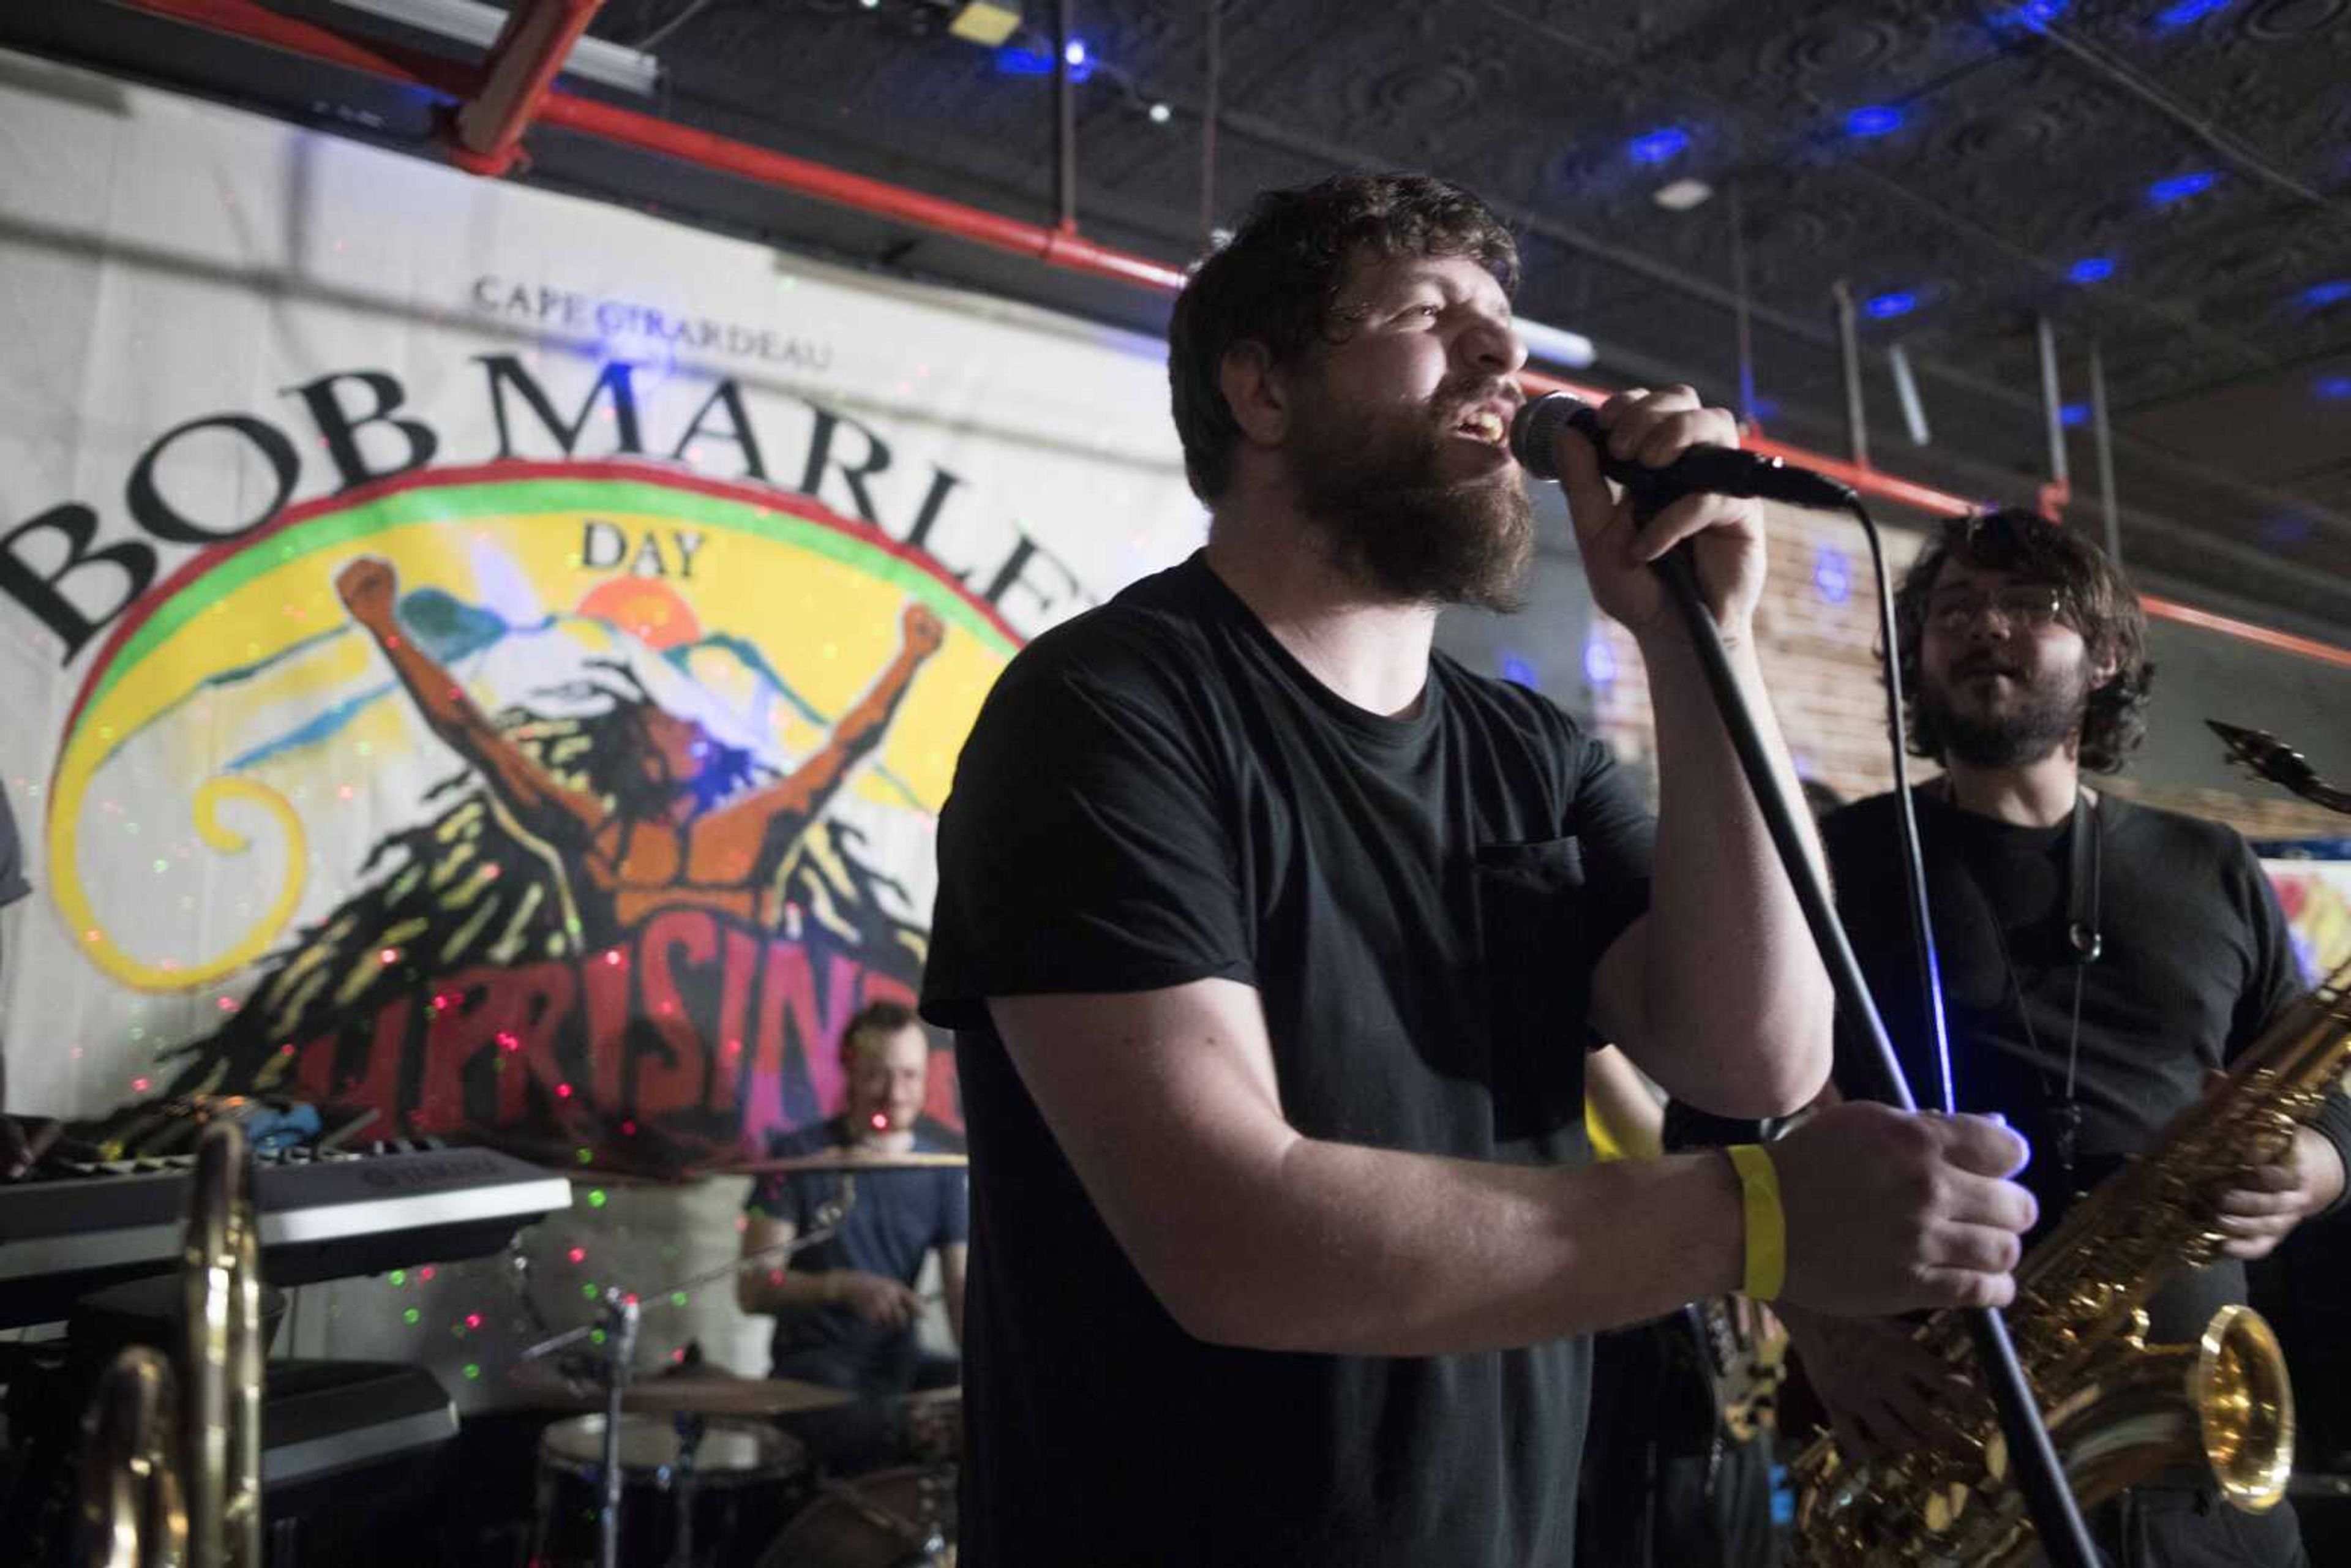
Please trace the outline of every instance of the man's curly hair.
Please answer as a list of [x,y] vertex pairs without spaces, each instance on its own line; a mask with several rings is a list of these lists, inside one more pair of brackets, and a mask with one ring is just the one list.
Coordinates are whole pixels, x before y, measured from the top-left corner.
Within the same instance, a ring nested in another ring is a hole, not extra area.
[[1941,759],[1946,743],[1918,703],[1920,654],[1931,591],[1944,561],[1955,559],[1973,569],[2005,571],[2019,580],[2048,584],[2058,591],[2064,619],[2083,636],[2091,665],[2113,660],[2116,673],[2089,693],[2077,751],[2080,767],[2097,773],[2116,773],[2145,737],[2145,711],[2156,666],[2147,656],[2147,624],[2137,595],[2119,568],[2081,533],[2053,525],[2022,508],[2008,508],[1948,520],[1906,572],[1895,598],[1900,677],[1911,753],[1928,759]]
[[1285,362],[1315,342],[1343,340],[1347,325],[1334,310],[1349,264],[1355,256],[1469,256],[1492,274],[1507,294],[1514,295],[1519,282],[1518,245],[1502,223],[1474,194],[1426,175],[1393,174],[1336,176],[1305,187],[1261,193],[1232,240],[1198,265],[1176,303],[1169,330],[1169,372],[1173,409],[1190,486],[1202,500],[1211,502],[1228,486],[1238,427],[1220,389],[1220,371],[1227,353],[1237,342],[1261,342],[1276,363]]

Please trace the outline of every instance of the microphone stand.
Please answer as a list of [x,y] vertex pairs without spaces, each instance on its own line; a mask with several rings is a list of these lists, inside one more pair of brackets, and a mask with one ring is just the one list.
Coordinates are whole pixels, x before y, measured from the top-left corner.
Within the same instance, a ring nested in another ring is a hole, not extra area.
[[[1682,615],[1711,693],[1847,1019],[1866,1034],[1883,1097],[1906,1112],[1918,1109],[1820,873],[1808,856],[1789,800],[1699,588],[1687,543],[1654,564]],[[2098,1559],[1998,1309],[1986,1308],[1965,1313],[2023,1497],[2052,1568],[2098,1568]],[[1636,521],[1643,524],[1666,497],[1636,497]],[[1875,540],[1875,526],[1855,502],[1855,510]]]

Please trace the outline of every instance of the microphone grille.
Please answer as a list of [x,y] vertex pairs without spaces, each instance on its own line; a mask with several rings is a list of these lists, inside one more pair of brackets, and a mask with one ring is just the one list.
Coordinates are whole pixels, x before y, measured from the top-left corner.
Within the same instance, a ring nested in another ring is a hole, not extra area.
[[1560,476],[1554,458],[1554,442],[1559,432],[1567,427],[1574,417],[1590,406],[1570,393],[1552,392],[1523,404],[1513,420],[1510,441],[1510,450],[1522,467],[1537,477],[1556,482]]

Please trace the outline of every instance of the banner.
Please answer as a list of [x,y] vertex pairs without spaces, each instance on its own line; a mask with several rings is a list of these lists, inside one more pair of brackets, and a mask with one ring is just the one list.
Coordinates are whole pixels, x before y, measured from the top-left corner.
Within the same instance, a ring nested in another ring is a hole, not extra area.
[[[23,60],[0,95],[12,156],[0,182],[0,268],[18,363],[0,392],[0,771],[26,841],[36,906],[16,921],[0,992],[13,1107],[77,1115],[185,1091],[263,1092],[378,1112],[383,1134],[482,1140],[563,1163],[660,1173],[746,1150],[839,1109],[841,1026],[864,1002],[914,996],[927,944],[935,818],[977,706],[1025,638],[1194,549],[1202,534],[1169,423],[1162,346],[994,301],[839,272],[743,243]],[[929,1109],[959,1123],[950,1058],[940,1058]]]
[[2287,920],[2298,963],[2305,977],[2313,984],[2351,959],[2351,862],[2340,860],[2265,858],[2262,863],[2278,895]]

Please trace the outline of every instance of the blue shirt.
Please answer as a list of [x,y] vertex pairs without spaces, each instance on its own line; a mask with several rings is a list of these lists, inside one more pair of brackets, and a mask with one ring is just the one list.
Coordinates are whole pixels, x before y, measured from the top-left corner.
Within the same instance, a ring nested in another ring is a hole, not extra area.
[[[968,1242],[968,1188],[963,1169],[938,1167],[857,1172],[852,1185],[852,1197],[838,1235],[792,1256],[787,1267],[807,1272],[847,1270],[871,1273],[914,1287],[929,1250]],[[810,1312],[778,1314],[773,1345],[775,1356],[814,1348],[837,1348],[862,1354],[912,1336],[914,1329],[891,1330],[869,1323],[847,1305],[831,1305]],[[844,1177],[826,1172],[765,1176],[754,1185],[746,1207],[792,1226],[803,1237],[817,1228],[820,1210],[841,1197]],[[769,1136],[769,1157],[787,1158],[849,1149],[852,1142],[845,1116],[822,1124]],[[961,1145],[946,1128],[925,1119],[914,1128],[914,1153],[960,1153]]]

